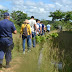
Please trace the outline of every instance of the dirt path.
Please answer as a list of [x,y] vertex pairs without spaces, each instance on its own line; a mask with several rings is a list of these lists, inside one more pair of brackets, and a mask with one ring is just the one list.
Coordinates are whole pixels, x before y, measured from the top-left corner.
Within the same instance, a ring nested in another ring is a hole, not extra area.
[[[14,70],[18,69],[21,65],[23,62],[24,66],[23,68],[22,66],[22,69],[27,68],[26,65],[31,65],[32,65],[32,66],[35,70],[36,67],[39,68],[41,63],[42,57],[42,52],[43,48],[40,52],[39,50],[39,55],[36,54],[38,54],[36,50],[38,49],[34,49],[32,52],[28,53],[23,56],[23,54],[20,56],[13,59],[11,63],[11,68],[6,69],[4,68],[3,67],[1,71],[0,69],[0,72],[18,72]],[[57,32],[56,29],[55,31],[52,31],[48,34],[52,33]],[[29,62],[28,63],[29,60],[33,60]],[[29,66],[28,67],[31,69],[31,67]],[[36,58],[33,58],[34,57]],[[34,63],[35,62],[37,63]],[[35,65],[33,65],[33,64],[34,64]],[[34,68],[34,66],[35,66],[35,67]]]
[[21,63],[20,60],[22,58],[17,57],[19,58],[17,58],[11,61],[13,62],[9,63],[11,64],[11,68],[6,69],[6,68],[3,67],[0,71],[1,72],[15,72],[14,69],[18,68]]

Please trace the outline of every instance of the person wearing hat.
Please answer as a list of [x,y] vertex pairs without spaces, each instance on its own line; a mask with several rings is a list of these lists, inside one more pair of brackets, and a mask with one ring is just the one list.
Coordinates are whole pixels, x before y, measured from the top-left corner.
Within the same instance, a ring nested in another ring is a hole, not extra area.
[[23,23],[21,27],[20,36],[20,38],[22,33],[22,37],[23,47],[23,54],[25,54],[25,44],[27,38],[27,45],[28,49],[27,47],[28,51],[29,51],[31,47],[31,41],[32,37],[31,28],[29,24],[29,21],[26,19]]
[[11,52],[13,48],[14,44],[13,45],[12,33],[16,34],[17,32],[15,27],[13,23],[14,22],[9,21],[10,19],[9,13],[5,12],[7,13],[4,13],[4,18],[1,22],[0,20],[0,68],[2,68],[3,60],[4,55],[5,53],[6,64],[6,68],[9,68],[11,66],[9,64],[11,60]]

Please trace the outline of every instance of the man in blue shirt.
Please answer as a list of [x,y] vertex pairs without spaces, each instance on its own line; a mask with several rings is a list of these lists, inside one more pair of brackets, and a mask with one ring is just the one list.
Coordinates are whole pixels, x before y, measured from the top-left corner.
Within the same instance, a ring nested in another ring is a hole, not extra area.
[[3,58],[5,53],[6,64],[6,68],[9,68],[11,66],[9,64],[11,60],[11,51],[13,48],[13,42],[12,37],[12,33],[16,34],[17,33],[16,29],[14,25],[11,21],[9,21],[10,18],[9,13],[5,12],[7,13],[4,13],[4,20],[0,21],[0,68],[2,68]]
[[45,26],[42,21],[40,23],[42,27],[42,34],[40,35],[44,35],[45,30]]

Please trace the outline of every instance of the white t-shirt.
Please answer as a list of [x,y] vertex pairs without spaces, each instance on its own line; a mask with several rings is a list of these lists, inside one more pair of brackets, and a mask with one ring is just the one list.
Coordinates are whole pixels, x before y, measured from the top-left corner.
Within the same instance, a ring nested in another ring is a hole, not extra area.
[[36,23],[37,29],[39,29],[39,25],[37,24]]
[[[39,30],[39,26],[40,25],[36,24],[37,29]],[[37,33],[38,34],[39,34],[38,30]]]
[[40,24],[40,27],[42,27],[42,24]]
[[35,30],[34,26],[36,23],[37,22],[33,19],[31,19],[30,18],[29,23],[31,27],[31,31],[34,32],[35,31],[34,28]]
[[50,26],[51,27],[49,23],[47,26],[47,30],[50,30]]

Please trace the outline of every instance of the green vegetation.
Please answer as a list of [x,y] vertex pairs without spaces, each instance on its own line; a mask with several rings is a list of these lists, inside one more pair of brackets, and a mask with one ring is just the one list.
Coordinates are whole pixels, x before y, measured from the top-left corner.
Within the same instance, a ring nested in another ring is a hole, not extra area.
[[[15,58],[16,60],[16,61],[11,63],[11,66],[14,66],[16,63],[16,67],[14,68],[13,68],[12,72],[14,71],[17,72],[72,72],[72,51],[71,53],[72,49],[72,22],[69,20],[72,20],[71,13],[72,15],[72,12],[62,12],[59,10],[55,11],[57,12],[51,12],[50,15],[51,13],[50,18],[51,16],[53,21],[50,23],[51,25],[51,30],[55,30],[58,25],[61,25],[62,26],[64,31],[62,32],[57,33],[57,32],[52,31],[52,33],[48,34],[46,32],[45,36],[36,36],[36,44],[37,42],[36,48],[32,48],[31,51],[32,52],[27,52],[27,45],[26,48],[26,53],[27,54],[23,55],[22,44],[22,40],[23,39],[19,38],[19,34],[22,22],[27,18],[28,19],[29,19],[31,18],[26,16],[28,15],[20,11],[13,11],[11,14],[11,19],[9,19],[13,22],[14,22],[16,28],[18,32],[18,34],[17,35],[13,35],[14,44],[15,44],[14,48],[12,52],[13,61]],[[38,62],[40,54],[40,51],[42,50],[42,58],[41,63],[39,68],[38,63]],[[1,15],[5,12],[8,12],[8,10],[0,10],[0,20],[4,19],[3,18],[3,15]],[[49,24],[47,23],[49,22],[45,20],[42,20],[45,25]],[[59,63],[63,64],[62,65],[61,69],[60,67],[59,69]],[[7,72],[11,72],[11,69],[10,71],[6,71]],[[43,50],[41,49],[43,48]],[[5,69],[4,71],[5,72]]]
[[61,20],[67,21],[72,20],[72,11],[65,12],[59,11],[61,10],[57,10],[54,12],[50,12],[49,18],[50,17],[52,17],[52,21],[58,20],[62,21]]
[[[32,51],[28,53],[27,51],[25,55],[23,55],[22,54],[21,52],[22,52],[22,48],[19,49],[20,52],[19,53],[20,54],[21,54],[20,56],[19,54],[20,58],[23,60],[20,60],[21,62],[20,66],[14,70],[17,72],[22,72],[20,71],[27,72],[71,72],[72,66],[72,57],[71,59],[72,51],[71,53],[72,49],[71,46],[72,48],[72,41],[71,36],[72,38],[72,32],[65,31],[63,32],[58,33],[54,33],[47,35],[46,34],[44,38],[44,36],[42,37],[38,37],[37,35],[37,38],[39,38],[38,44],[37,44],[36,48],[32,48]],[[42,56],[42,61],[39,69],[38,66],[38,61],[41,49],[42,51],[43,57]],[[58,64],[61,63],[62,63],[62,69],[59,69]],[[22,44],[20,43],[18,43],[18,46]],[[45,49],[42,50],[42,48],[43,48]],[[18,47],[17,50],[18,52]]]

